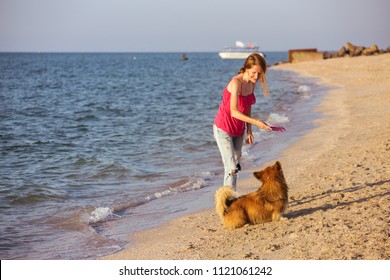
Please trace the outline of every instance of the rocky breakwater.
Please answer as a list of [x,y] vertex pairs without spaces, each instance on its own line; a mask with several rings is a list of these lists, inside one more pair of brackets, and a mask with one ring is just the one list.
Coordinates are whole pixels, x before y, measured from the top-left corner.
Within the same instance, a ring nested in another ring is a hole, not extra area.
[[379,49],[377,45],[374,44],[369,47],[361,46],[357,46],[349,42],[346,43],[346,44],[337,51],[333,52],[334,53],[328,52],[323,52],[323,58],[326,59],[344,57],[348,56],[351,57],[359,56],[364,55],[366,56],[371,55],[376,55],[390,52],[390,46],[385,49]]

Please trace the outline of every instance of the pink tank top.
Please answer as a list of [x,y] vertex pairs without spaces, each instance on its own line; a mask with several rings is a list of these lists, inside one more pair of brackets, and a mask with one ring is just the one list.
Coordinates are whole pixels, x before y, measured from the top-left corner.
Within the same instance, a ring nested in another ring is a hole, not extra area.
[[[231,94],[226,87],[223,92],[222,97],[222,102],[216,115],[214,122],[215,125],[222,130],[235,137],[242,136],[245,132],[245,122],[242,121],[231,116],[230,107],[230,100]],[[253,92],[249,95],[245,96],[239,95],[238,98],[238,110],[244,114],[248,113],[252,105],[257,101]]]

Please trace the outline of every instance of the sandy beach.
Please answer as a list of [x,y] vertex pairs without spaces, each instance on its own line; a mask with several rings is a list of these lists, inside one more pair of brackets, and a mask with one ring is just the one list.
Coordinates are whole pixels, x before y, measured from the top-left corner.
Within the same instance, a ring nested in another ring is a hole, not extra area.
[[[321,83],[332,87],[317,109],[325,117],[315,122],[318,126],[284,151],[280,157],[259,167],[258,171],[278,159],[282,163],[286,180],[289,186],[289,204],[283,221],[249,226],[234,230],[224,229],[213,208],[176,219],[157,228],[134,234],[128,247],[117,253],[102,259],[130,260],[153,260],[157,259],[178,260],[233,259],[304,260],[341,259],[386,260],[390,259],[389,225],[390,189],[390,53],[376,56],[331,59],[275,66],[276,69],[295,71],[303,76],[319,78]],[[238,181],[238,192],[242,194],[255,190],[259,185],[255,178]]]

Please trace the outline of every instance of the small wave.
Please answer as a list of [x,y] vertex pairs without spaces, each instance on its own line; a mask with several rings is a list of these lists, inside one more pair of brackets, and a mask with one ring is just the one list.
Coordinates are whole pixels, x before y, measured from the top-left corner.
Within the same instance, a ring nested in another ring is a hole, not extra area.
[[95,210],[90,213],[89,220],[89,224],[92,224],[100,222],[105,221],[110,218],[114,217],[118,217],[118,215],[114,214],[111,208],[107,207],[97,207],[99,208],[95,208]]
[[284,115],[280,115],[276,113],[271,113],[266,121],[272,124],[281,123],[288,123],[290,121],[288,117]]
[[73,164],[78,167],[89,165],[97,165],[101,163],[96,157],[86,157],[79,155],[78,155],[76,159],[75,159]]
[[177,188],[176,189],[182,192],[187,191],[196,190],[207,186],[210,184],[210,180],[215,176],[210,172],[202,172],[200,175],[200,177],[191,177],[188,182],[185,183],[181,185]]
[[77,122],[82,122],[91,121],[95,121],[99,120],[98,116],[96,116],[91,114],[89,115],[84,115],[79,117],[74,120]]
[[50,200],[63,200],[63,198],[59,196],[54,196],[38,194],[28,194],[28,195],[17,197],[11,201],[11,204],[16,205],[22,205],[35,204],[43,202]]
[[10,202],[13,205],[30,205],[48,202],[51,201],[51,202],[55,201],[60,202],[64,201],[67,197],[66,192],[47,186],[36,184],[25,184],[18,188],[14,189],[14,193],[9,193],[11,194],[5,196],[6,200]]
[[306,93],[310,91],[311,90],[310,86],[304,85],[302,85],[298,87],[297,90],[298,93]]
[[164,190],[147,195],[143,197],[132,198],[127,201],[113,205],[111,208],[107,207],[101,207],[97,208],[90,214],[89,219],[91,223],[95,223],[98,221],[104,221],[105,219],[109,219],[113,217],[121,217],[115,213],[125,211],[131,208],[136,207],[167,196],[172,195],[176,193],[197,190],[209,186],[211,179],[215,177],[214,173],[208,172],[202,172],[199,176],[195,176],[191,177],[183,182],[179,184],[175,184]]
[[210,185],[210,180],[215,176],[210,172],[202,172],[199,177],[197,176],[191,177],[185,182],[179,185],[174,187],[170,187],[170,188],[161,192],[157,192],[151,195],[149,195],[145,197],[145,201],[149,202],[150,201],[161,198],[174,193],[190,191],[200,189],[209,185]]
[[126,178],[132,174],[134,170],[127,169],[126,167],[120,164],[116,163],[111,163],[109,164],[105,164],[101,166],[98,167],[100,167],[94,175],[89,178],[94,179],[101,179],[109,177]]

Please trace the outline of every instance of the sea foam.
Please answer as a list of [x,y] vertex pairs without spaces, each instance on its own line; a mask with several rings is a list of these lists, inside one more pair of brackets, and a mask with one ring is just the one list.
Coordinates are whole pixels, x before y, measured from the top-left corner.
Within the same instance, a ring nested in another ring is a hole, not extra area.
[[95,210],[90,213],[89,222],[90,223],[96,223],[107,220],[109,217],[113,216],[113,212],[112,212],[111,208],[107,207],[97,207],[99,208],[95,208]]
[[305,93],[310,91],[311,90],[310,86],[304,85],[302,85],[298,87],[297,90],[298,93]]
[[271,113],[268,118],[266,122],[269,122],[270,124],[283,123],[288,123],[290,121],[288,117],[284,115],[276,114],[278,113]]

